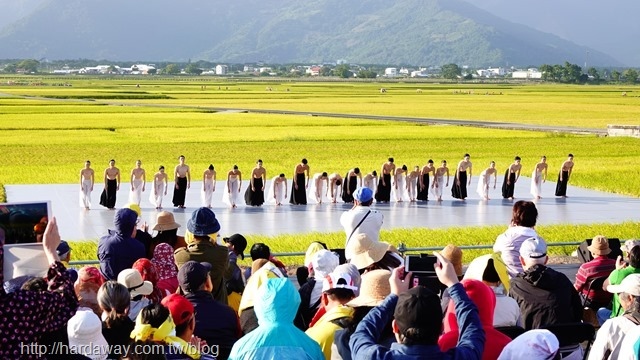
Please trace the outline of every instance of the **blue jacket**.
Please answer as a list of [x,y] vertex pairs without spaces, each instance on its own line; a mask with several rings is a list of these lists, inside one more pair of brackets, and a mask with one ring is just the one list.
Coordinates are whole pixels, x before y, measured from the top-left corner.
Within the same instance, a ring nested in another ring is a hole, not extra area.
[[480,359],[484,349],[485,335],[480,322],[477,308],[469,298],[461,284],[456,284],[448,289],[455,304],[455,310],[461,335],[456,347],[446,352],[442,352],[437,344],[429,345],[416,345],[408,346],[396,343],[392,344],[390,349],[377,344],[383,326],[392,318],[398,298],[396,294],[390,294],[382,304],[371,310],[359,324],[349,342],[353,360],[365,360],[379,359],[383,360],[398,359]]
[[98,257],[100,264],[100,271],[104,278],[108,280],[117,280],[117,276],[122,270],[131,268],[134,262],[139,259],[146,257],[146,251],[144,245],[139,241],[130,236],[132,229],[127,235],[122,235],[126,233],[115,231],[109,231],[109,235],[100,238],[98,246]]
[[284,360],[325,360],[319,345],[306,334],[292,324],[300,302],[300,297],[294,286],[288,278],[270,278],[258,289],[257,298],[261,300],[255,302],[254,309],[260,326],[244,336],[234,346],[228,359],[232,360],[243,359],[249,360],[254,359],[267,360],[271,359]]

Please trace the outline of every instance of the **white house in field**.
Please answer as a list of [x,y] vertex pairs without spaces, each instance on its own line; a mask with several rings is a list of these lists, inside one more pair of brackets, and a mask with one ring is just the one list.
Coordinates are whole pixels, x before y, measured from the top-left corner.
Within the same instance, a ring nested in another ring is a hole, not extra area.
[[398,69],[394,67],[389,67],[391,68],[386,68],[384,72],[384,77],[390,77],[390,78],[398,76]]
[[541,79],[542,77],[542,72],[535,68],[530,68],[525,71],[526,70],[517,70],[512,73],[512,78],[517,79]]
[[228,71],[228,66],[226,65],[217,65],[215,69],[215,74],[218,75],[226,75]]

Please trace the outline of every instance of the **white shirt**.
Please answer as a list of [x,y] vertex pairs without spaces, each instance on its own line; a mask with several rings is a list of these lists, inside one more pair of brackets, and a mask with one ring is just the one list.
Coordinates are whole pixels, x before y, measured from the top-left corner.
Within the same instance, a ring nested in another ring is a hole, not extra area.
[[[341,215],[340,221],[344,229],[346,236],[346,240],[347,242],[353,230],[352,240],[359,234],[367,234],[368,237],[375,241],[379,241],[379,233],[383,223],[383,214],[376,210],[374,210],[367,206],[357,206],[354,208],[345,212]],[[355,228],[369,211],[372,211],[354,232],[354,228]],[[353,254],[345,253],[347,260],[351,259],[352,255]],[[345,243],[345,249],[346,247],[346,241]]]
[[522,273],[523,271],[519,258],[519,252],[523,242],[531,237],[539,237],[533,228],[517,226],[510,227],[503,233],[498,236],[493,247],[493,252],[501,252],[501,256],[507,268],[510,278],[516,277],[518,273]]
[[640,354],[638,352],[640,345],[640,326],[634,326],[628,331],[621,342],[620,351],[618,355],[618,360],[636,360]]
[[504,287],[502,286],[495,287],[491,286],[496,296],[496,303],[494,313],[493,326],[496,327],[522,326],[520,307],[515,299],[509,297],[504,294]]
[[605,359],[604,355],[609,349],[611,353],[606,359],[618,359],[618,357],[625,334],[636,326],[634,323],[623,316],[619,316],[607,320],[597,332],[596,338],[590,351],[588,359],[591,360],[598,360]]

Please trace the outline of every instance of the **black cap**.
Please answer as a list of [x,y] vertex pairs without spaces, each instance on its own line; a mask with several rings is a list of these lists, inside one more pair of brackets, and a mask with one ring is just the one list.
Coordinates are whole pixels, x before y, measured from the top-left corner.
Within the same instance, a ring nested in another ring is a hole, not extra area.
[[222,239],[227,243],[232,244],[234,247],[234,251],[238,254],[239,254],[242,260],[244,260],[244,252],[247,246],[247,242],[244,236],[236,233],[229,237]]
[[417,286],[399,295],[396,307],[394,313],[394,318],[402,335],[408,329],[412,328],[421,329],[431,329],[437,326],[437,332],[440,332],[443,316],[439,296],[424,286]]
[[177,278],[178,278],[180,288],[186,293],[191,293],[196,291],[206,282],[207,276],[211,270],[212,267],[210,263],[204,262],[188,261],[180,267]]

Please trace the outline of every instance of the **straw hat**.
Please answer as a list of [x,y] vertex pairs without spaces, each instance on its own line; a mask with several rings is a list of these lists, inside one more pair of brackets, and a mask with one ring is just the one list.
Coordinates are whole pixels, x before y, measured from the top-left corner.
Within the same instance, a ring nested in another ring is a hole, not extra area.
[[349,243],[345,252],[347,253],[353,254],[349,262],[353,264],[359,269],[363,269],[381,260],[384,256],[386,252],[393,248],[387,243],[376,241],[367,236],[368,235],[363,233],[358,235],[353,239]]
[[611,251],[609,246],[608,239],[602,235],[598,235],[593,238],[591,245],[587,247],[591,253],[597,256],[604,255],[608,255]]
[[366,273],[361,276],[360,295],[354,299],[350,301],[347,305],[352,307],[371,306],[371,307],[379,305],[391,292],[389,280],[391,275],[390,271],[386,270],[378,269]]
[[450,261],[453,265],[457,275],[461,276],[463,275],[462,266],[462,250],[458,247],[452,244],[448,244],[440,253],[441,256]]
[[153,284],[148,281],[144,281],[139,271],[134,269],[126,269],[121,271],[118,275],[117,282],[125,286],[128,290],[130,294],[131,298],[133,298],[139,295],[150,295],[153,291]]
[[171,212],[163,211],[157,214],[156,223],[152,230],[161,232],[163,231],[176,229],[182,226],[175,222],[174,216]]

